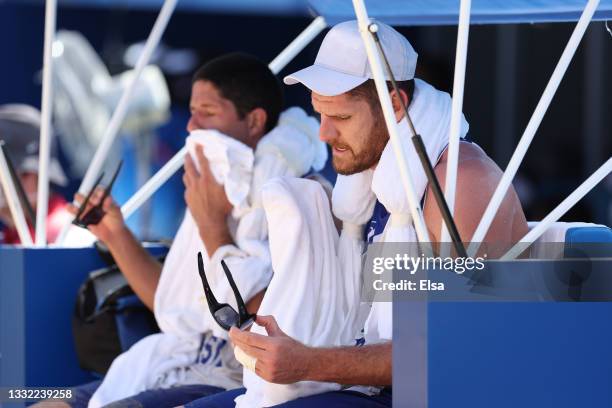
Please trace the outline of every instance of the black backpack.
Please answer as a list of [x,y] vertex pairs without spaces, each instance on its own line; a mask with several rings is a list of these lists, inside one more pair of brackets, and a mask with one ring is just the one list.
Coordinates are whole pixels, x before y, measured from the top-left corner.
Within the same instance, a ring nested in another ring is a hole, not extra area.
[[[117,356],[131,347],[135,342],[148,335],[159,332],[154,315],[136,296],[116,264],[112,261],[112,265],[92,272],[79,289],[72,320],[72,328],[76,351],[80,366],[85,370],[104,375],[108,370],[112,362]],[[108,260],[108,256],[102,256]],[[157,259],[163,261],[163,257]]]

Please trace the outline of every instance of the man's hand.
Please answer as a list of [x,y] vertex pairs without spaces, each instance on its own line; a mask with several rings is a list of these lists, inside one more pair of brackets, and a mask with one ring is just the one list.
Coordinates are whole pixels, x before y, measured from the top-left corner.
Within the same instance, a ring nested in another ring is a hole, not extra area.
[[[105,244],[109,246],[110,241],[117,237],[118,234],[124,234],[127,230],[120,208],[109,195],[104,202],[102,208],[106,213],[99,223],[95,225],[89,225],[88,228],[95,236]],[[83,215],[87,213],[91,208],[99,204],[101,199],[104,194],[104,189],[99,186],[91,196]],[[78,211],[78,207],[68,203],[67,209],[72,215],[76,215]],[[82,203],[86,198],[81,194],[78,193],[74,195],[75,202]]]
[[186,155],[184,168],[185,172],[183,179],[186,188],[184,196],[187,205],[197,225],[207,251],[210,257],[221,246],[232,243],[232,239],[230,235],[226,220],[232,209],[232,205],[228,200],[223,185],[217,183],[210,169],[209,163],[203,153],[202,146],[197,145],[195,151],[200,171],[199,173],[189,154]]
[[312,349],[306,346],[290,337],[281,330],[273,316],[257,316],[256,323],[262,326],[266,329],[268,336],[253,333],[232,327],[229,333],[234,345],[241,348],[246,354],[257,359],[255,367],[255,373],[268,382],[280,384],[290,384],[307,379],[309,372],[309,365]]

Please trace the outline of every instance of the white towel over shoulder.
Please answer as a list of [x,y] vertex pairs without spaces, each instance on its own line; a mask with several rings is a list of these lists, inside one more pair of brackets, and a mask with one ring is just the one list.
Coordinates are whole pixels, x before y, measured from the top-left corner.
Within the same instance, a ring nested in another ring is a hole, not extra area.
[[[334,211],[338,213],[337,208],[347,213],[360,211],[354,204],[356,198],[365,196],[369,192],[373,192],[375,196],[391,215],[382,234],[375,240],[383,242],[417,242],[417,236],[413,225],[406,193],[401,182],[400,169],[390,140],[383,151],[379,161],[371,176],[371,184],[351,182],[349,178],[339,177],[333,192],[337,197],[334,203]],[[434,165],[448,144],[452,100],[449,94],[438,90],[422,80],[415,79],[415,89],[412,101],[409,106],[409,113],[417,132],[421,135],[430,162]],[[405,118],[398,123],[401,147],[418,200],[424,195],[428,181],[411,139],[411,134]],[[388,340],[392,339],[392,302],[374,302],[365,327],[365,336],[368,343]],[[465,137],[470,126],[462,115],[461,121],[460,138]],[[371,170],[362,173],[362,178]]]

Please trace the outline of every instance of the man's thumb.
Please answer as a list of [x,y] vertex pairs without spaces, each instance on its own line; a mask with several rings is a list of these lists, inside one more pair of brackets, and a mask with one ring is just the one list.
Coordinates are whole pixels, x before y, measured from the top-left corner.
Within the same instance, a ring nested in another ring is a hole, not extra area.
[[256,323],[261,326],[265,328],[269,336],[274,337],[281,336],[285,336],[285,333],[281,330],[273,316],[260,316],[258,315],[256,319]]

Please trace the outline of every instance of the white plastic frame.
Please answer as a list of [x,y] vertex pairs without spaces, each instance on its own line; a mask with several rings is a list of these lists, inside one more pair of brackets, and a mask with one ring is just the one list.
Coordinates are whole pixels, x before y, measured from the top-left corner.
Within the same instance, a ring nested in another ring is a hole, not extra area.
[[7,160],[2,146],[0,143],[0,183],[4,193],[14,223],[22,245],[26,247],[30,247],[34,244],[31,236],[29,230],[21,203],[18,197],[17,191],[10,173]]
[[426,254],[433,254],[431,244],[419,200],[416,195],[413,182],[408,170],[405,158],[402,149],[397,124],[382,68],[382,64],[372,37],[369,28],[371,22],[368,16],[363,0],[353,0],[353,5],[358,22],[361,36],[364,43],[374,81],[382,108],[385,120],[394,152],[399,166],[402,184],[406,193],[411,214],[418,239],[421,244],[422,248]]
[[35,241],[37,247],[43,247],[47,245],[46,234],[46,221],[48,213],[49,179],[49,172],[50,151],[52,132],[51,133],[52,97],[52,71],[53,67],[52,58],[52,48],[56,27],[57,0],[46,0],[45,11],[44,43],[43,60],[43,76],[41,102],[41,123],[39,149],[39,165],[38,174]]

